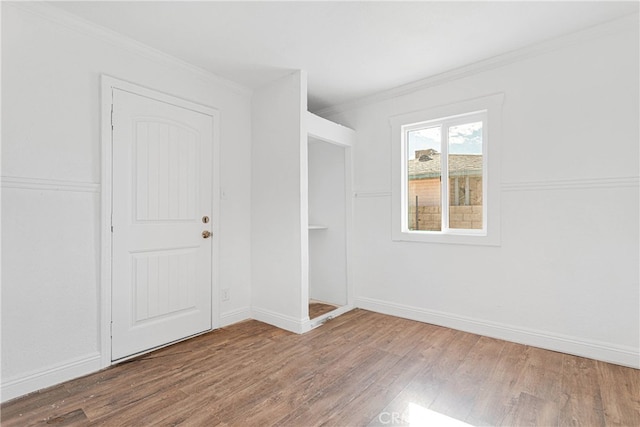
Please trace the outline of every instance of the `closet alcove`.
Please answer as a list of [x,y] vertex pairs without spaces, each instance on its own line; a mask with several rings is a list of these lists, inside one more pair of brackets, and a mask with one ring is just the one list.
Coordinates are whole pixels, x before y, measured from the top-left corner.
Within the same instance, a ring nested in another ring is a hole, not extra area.
[[[252,248],[252,314],[255,319],[298,333],[303,333],[353,308],[349,262],[349,252],[351,228],[352,191],[351,152],[355,139],[355,131],[308,112],[306,96],[307,87],[306,73],[298,71],[257,89],[253,94],[252,119],[253,139],[251,164],[252,204],[251,236]],[[325,304],[319,315],[313,307],[315,303]]]
[[307,165],[308,181],[308,257],[309,316],[311,320],[328,317],[336,314],[349,305],[348,285],[349,281],[348,266],[348,241],[350,209],[351,157],[352,131],[340,129],[338,125],[308,113],[307,119],[308,129]]

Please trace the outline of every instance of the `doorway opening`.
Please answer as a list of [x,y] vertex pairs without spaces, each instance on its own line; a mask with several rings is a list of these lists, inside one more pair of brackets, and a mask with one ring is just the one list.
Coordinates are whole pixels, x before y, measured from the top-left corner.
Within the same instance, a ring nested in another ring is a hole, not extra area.
[[102,243],[101,314],[101,366],[106,367],[113,363],[219,327],[217,270],[219,253],[217,240],[219,209],[219,113],[211,108],[127,82],[102,75]]
[[346,147],[310,137],[308,141],[309,238],[309,319],[314,319],[347,305],[347,206],[347,156]]

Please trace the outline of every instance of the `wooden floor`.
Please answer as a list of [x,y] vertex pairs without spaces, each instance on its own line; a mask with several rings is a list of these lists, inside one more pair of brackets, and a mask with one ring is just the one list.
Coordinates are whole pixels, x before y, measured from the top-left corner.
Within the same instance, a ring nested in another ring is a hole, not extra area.
[[1,417],[2,427],[35,425],[180,426],[386,426],[409,425],[421,425],[440,426],[445,416],[474,425],[542,426],[565,425],[599,426],[604,425],[640,426],[640,371],[632,369],[355,309],[304,335],[295,335],[256,321],[248,321],[215,331],[82,378],[3,404]]
[[332,311],[336,309],[336,306],[320,302],[314,301],[309,301],[309,318],[312,319],[316,318],[322,315]]

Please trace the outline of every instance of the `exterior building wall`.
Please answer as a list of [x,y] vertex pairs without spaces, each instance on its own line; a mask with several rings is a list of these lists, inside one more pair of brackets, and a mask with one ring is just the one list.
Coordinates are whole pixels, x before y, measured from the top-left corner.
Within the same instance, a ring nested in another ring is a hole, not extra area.
[[[471,177],[462,176],[457,178],[458,195],[456,204],[456,190],[455,192],[456,184],[456,178],[452,176],[449,180],[449,186],[451,201],[452,199],[451,205],[460,206],[478,206],[483,204],[483,193],[482,195],[483,187],[481,176]],[[468,199],[466,194],[467,190],[469,192]]]
[[[408,200],[409,229],[417,230],[441,231],[440,182],[439,178],[428,179],[410,180],[408,184],[409,195]],[[468,189],[466,177],[458,177],[458,191],[456,200],[456,178],[449,178],[449,189],[452,202],[449,213],[450,228],[463,229],[482,229],[482,205],[483,201],[482,192],[482,177],[468,177]],[[417,217],[416,214],[416,195],[417,199]],[[419,226],[416,227],[416,220]],[[468,190],[468,198],[466,194]]]
[[[409,229],[415,230],[441,231],[441,210],[440,206],[418,206],[416,218],[416,206],[410,206],[408,210],[409,222],[408,220]],[[449,213],[450,228],[459,229],[482,229],[482,206],[450,206]],[[419,227],[416,227],[416,219],[417,219]]]
[[440,206],[441,191],[440,190],[440,178],[432,178],[430,179],[409,180],[408,185],[408,197],[409,205],[412,206],[416,204],[416,195],[418,198],[418,206]]
[[[429,179],[422,179],[410,180],[408,183],[408,196],[409,206],[416,205],[416,195],[418,198],[417,206],[439,206],[441,197],[440,186],[440,178],[431,178]],[[468,186],[469,196],[466,200],[467,182],[466,177],[458,177],[458,192],[457,203],[455,203],[456,188],[456,179],[453,177],[449,179],[449,191],[454,205],[468,205],[473,206],[482,205],[483,201],[482,191],[483,187],[481,177],[468,177]]]

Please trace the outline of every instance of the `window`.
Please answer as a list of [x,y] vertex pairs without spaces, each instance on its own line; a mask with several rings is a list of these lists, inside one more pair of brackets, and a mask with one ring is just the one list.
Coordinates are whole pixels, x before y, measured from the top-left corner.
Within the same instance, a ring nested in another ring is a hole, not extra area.
[[478,244],[499,244],[499,164],[500,110],[503,95],[495,95],[487,97],[392,118],[394,152],[393,159],[393,239],[400,240],[445,243]]

